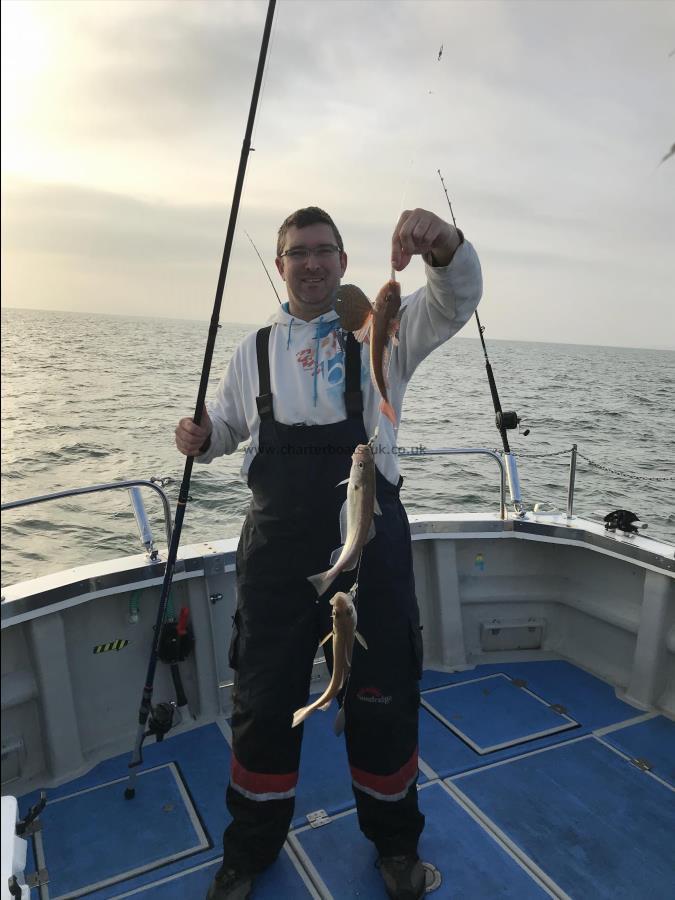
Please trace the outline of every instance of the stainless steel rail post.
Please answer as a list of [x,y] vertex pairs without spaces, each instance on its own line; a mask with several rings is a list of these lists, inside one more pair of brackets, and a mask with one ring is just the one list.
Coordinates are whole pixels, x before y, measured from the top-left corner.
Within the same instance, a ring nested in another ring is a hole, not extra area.
[[574,493],[577,456],[577,445],[576,443],[572,445],[571,452],[570,465],[567,510],[567,517],[571,518],[573,514]]
[[148,519],[141,492],[139,487],[130,487],[129,493],[140,538],[147,551],[151,558],[156,557],[157,553],[155,549],[151,527]]

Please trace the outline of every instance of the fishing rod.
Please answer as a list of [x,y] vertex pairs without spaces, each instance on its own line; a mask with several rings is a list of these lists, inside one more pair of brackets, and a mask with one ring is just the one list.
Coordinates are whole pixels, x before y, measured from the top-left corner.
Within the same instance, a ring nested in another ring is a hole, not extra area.
[[[142,762],[142,746],[146,736],[154,734],[159,742],[171,728],[174,706],[166,703],[153,708],[152,703],[153,686],[161,639],[163,622],[166,612],[186,507],[194,457],[188,456],[186,462],[178,499],[174,524],[154,631],[154,638],[138,715],[138,729],[129,767],[131,771],[124,796],[129,800],[135,796],[136,769]],[[263,75],[273,20],[276,0],[269,0],[247,125],[242,147],[239,165],[209,331],[193,421],[199,426],[203,411],[216,337],[219,326],[220,311],[248,158],[251,147],[251,138]],[[146,729],[149,718],[150,722],[148,733]]]
[[[517,512],[522,513],[523,507],[515,460],[511,451],[509,444],[507,431],[517,428],[520,423],[520,419],[515,411],[503,411],[501,404],[495,379],[483,335],[485,327],[481,324],[477,309],[474,312],[485,361],[487,375],[495,413],[495,423],[501,437],[505,455],[512,499]],[[439,176],[448,204],[454,227],[458,228],[448,192],[440,169],[437,169]],[[527,436],[530,429],[525,429],[522,435]]]

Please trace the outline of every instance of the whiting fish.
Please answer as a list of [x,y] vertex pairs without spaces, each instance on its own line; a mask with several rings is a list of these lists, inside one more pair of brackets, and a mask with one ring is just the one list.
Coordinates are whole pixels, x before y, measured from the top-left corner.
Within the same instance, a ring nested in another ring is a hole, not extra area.
[[340,511],[340,525],[342,545],[333,552],[330,561],[331,566],[327,571],[308,577],[320,597],[324,594],[340,573],[353,570],[357,566],[363,546],[376,534],[373,519],[373,513],[382,514],[376,499],[376,486],[375,465],[372,447],[366,444],[357,446],[353,454],[349,478],[339,484],[347,484],[347,498]]
[[358,640],[364,648],[368,649],[365,640],[357,631],[357,613],[353,601],[355,586],[350,593],[339,592],[331,599],[333,627],[331,632],[321,641],[321,646],[332,638],[333,644],[333,668],[331,680],[325,692],[313,703],[297,710],[293,716],[292,728],[298,726],[317,709],[327,710],[346,682],[351,668],[354,639]]

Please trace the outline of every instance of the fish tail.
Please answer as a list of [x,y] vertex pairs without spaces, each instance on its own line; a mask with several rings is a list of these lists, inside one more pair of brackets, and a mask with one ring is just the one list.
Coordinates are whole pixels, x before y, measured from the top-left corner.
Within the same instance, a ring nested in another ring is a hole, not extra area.
[[308,576],[308,580],[312,584],[316,591],[318,596],[322,596],[328,589],[336,576],[329,570],[315,575]]
[[295,728],[307,719],[313,710],[312,706],[305,706],[305,707],[298,709],[293,715],[292,727]]
[[397,423],[396,413],[390,403],[386,399],[382,399],[380,406],[380,410],[390,421],[395,427]]

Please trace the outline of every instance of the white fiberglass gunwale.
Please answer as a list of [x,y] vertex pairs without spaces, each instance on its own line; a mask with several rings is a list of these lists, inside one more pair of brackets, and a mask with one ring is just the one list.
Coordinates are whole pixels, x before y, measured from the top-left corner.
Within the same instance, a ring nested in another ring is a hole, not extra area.
[[[675,545],[645,537],[607,532],[601,523],[575,516],[533,513],[501,519],[498,513],[465,513],[459,514],[409,515],[413,543],[428,541],[486,539],[531,541],[579,547],[635,564],[644,569],[675,578]],[[2,628],[93,600],[97,597],[162,585],[167,548],[161,548],[157,559],[153,561],[142,553],[75,567],[9,586],[2,591]],[[234,572],[237,537],[184,545],[179,550],[173,581]]]

